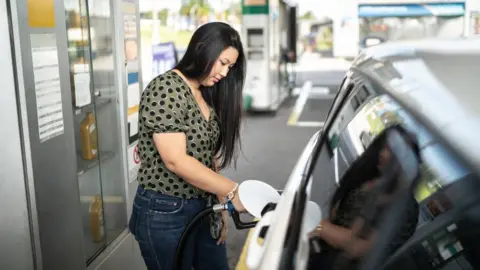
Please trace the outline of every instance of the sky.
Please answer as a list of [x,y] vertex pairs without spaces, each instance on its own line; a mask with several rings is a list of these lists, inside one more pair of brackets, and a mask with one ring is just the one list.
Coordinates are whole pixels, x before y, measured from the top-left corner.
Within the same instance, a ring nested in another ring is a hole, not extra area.
[[338,6],[337,0],[297,0],[298,6],[299,15],[301,15],[308,11],[312,11],[314,15],[318,18],[324,17],[328,17],[331,14],[336,11],[336,6]]
[[[180,0],[139,0],[140,6],[140,11],[150,10],[153,6],[154,2],[156,2],[156,4],[160,10],[164,8],[171,9],[179,9],[181,5],[182,1]],[[209,0],[212,5],[221,5],[219,4],[223,2],[223,3],[227,4],[231,2],[236,2],[241,0]]]
[[[335,12],[336,8],[338,5],[337,0],[295,0],[298,4],[299,15],[301,15],[308,11],[313,11],[313,12],[317,18],[327,16],[333,12]],[[181,4],[181,0],[139,0],[140,4],[140,10],[143,11],[152,9],[154,3],[155,1],[159,9],[167,8],[168,9],[179,9]],[[210,0],[212,5],[216,5],[222,2],[222,0]],[[240,1],[241,0],[223,0],[224,3]]]

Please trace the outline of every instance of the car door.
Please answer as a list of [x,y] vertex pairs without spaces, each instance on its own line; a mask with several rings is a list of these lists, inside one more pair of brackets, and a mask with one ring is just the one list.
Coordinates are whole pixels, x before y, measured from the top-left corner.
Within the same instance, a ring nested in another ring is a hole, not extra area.
[[[307,262],[310,243],[305,233],[305,227],[299,219],[303,219],[306,214],[306,205],[309,200],[316,202],[324,212],[325,201],[321,202],[319,198],[310,197],[310,191],[313,186],[306,187],[307,179],[312,178],[316,181],[322,181],[326,183],[321,190],[325,193],[320,198],[328,198],[328,192],[335,189],[335,163],[334,154],[329,146],[337,138],[341,143],[340,133],[363,105],[374,95],[363,78],[350,70],[344,80],[329,111],[325,124],[326,129],[316,133],[305,148],[296,165],[283,192],[282,198],[278,204],[269,223],[261,222],[259,232],[263,231],[264,238],[261,259],[254,265],[253,269],[299,269],[303,269]],[[285,258],[289,258],[294,255],[287,252],[297,251],[300,253],[295,255],[297,259],[293,266],[291,261],[284,261]],[[322,168],[321,173],[313,175],[309,170],[315,167]],[[250,241],[257,241],[257,236],[253,235]],[[331,130],[337,130],[337,132],[329,132]],[[340,164],[348,164],[347,161]]]
[[[478,175],[473,174],[466,164],[455,155],[443,141],[437,138],[408,111],[401,106],[389,95],[383,93],[373,95],[360,106],[353,117],[347,122],[340,125],[330,125],[341,129],[336,131],[329,129],[323,131],[329,134],[338,134],[338,142],[326,144],[329,148],[321,148],[322,151],[335,153],[335,148],[347,153],[346,163],[350,164],[363,153],[363,151],[376,136],[390,125],[397,124],[401,125],[417,138],[423,161],[421,167],[422,176],[419,184],[415,190],[414,196],[418,206],[418,219],[412,226],[416,228],[413,234],[407,237],[400,242],[396,250],[388,260],[387,269],[391,270],[398,269],[480,269],[480,261],[476,255],[480,250],[480,198],[479,193],[480,187]],[[311,191],[311,199],[323,205],[324,218],[328,218],[329,200],[335,191],[334,187],[322,178],[325,174],[320,162],[317,162],[313,171]],[[335,176],[342,175],[349,166],[337,166]],[[386,248],[374,245],[373,254]],[[393,221],[387,219],[378,223],[387,226]],[[311,244],[310,256],[315,253],[315,245]],[[334,121],[341,121],[337,117]]]
[[[309,194],[304,193],[305,189],[302,185],[305,183],[304,174],[305,170],[308,169],[313,157],[312,153],[320,153],[316,149],[320,144],[319,140],[324,132],[320,130],[312,136],[293,169],[288,181],[282,193],[281,199],[272,213],[266,213],[271,221],[262,218],[247,243],[248,248],[246,252],[246,266],[250,269],[287,269],[291,269],[288,265],[283,263],[283,258],[287,258],[290,256],[282,253],[286,250],[285,245],[293,246],[297,246],[298,242],[294,241],[290,241],[290,239],[296,239],[290,232],[295,230],[298,234],[303,229],[295,227],[302,223],[291,223],[300,216],[304,216],[302,212],[295,209],[296,207],[305,206],[310,198]],[[327,121],[333,122],[332,119],[336,118],[337,113],[344,105],[345,100],[350,94],[353,89],[354,83],[353,75],[349,72],[343,82],[330,109]],[[333,173],[331,154],[324,151],[319,151],[324,154],[317,159],[321,159],[326,169],[325,174],[329,173]],[[256,254],[249,253],[250,247],[257,244],[259,237],[264,239],[262,247],[254,247]],[[303,244],[309,244],[307,239]],[[299,195],[298,191],[302,191],[302,195]],[[258,235],[254,234],[258,231]],[[258,252],[262,252],[259,256]]]
[[[462,200],[455,191],[460,187],[468,185],[469,169],[451,153],[422,126],[414,117],[380,89],[368,89],[372,86],[366,80],[350,75],[344,82],[331,108],[323,129],[315,134],[305,148],[290,177],[281,200],[272,214],[269,223],[260,229],[264,238],[261,257],[252,269],[305,269],[310,256],[315,253],[315,245],[308,239],[304,224],[308,218],[305,209],[309,199],[321,206],[323,218],[329,218],[329,201],[336,188],[335,184],[348,167],[380,132],[391,124],[400,123],[416,136],[419,142],[425,162],[422,168],[424,176],[415,194],[420,209],[418,217],[417,232],[392,256],[393,266],[397,265],[399,260],[405,263],[415,261],[416,267],[403,269],[423,269],[421,265],[426,265],[430,259],[441,262],[439,252],[421,260],[415,255],[421,241],[428,237],[433,238],[436,230],[459,231],[448,227],[450,223],[443,223],[455,200]],[[476,235],[470,224],[480,224],[475,212],[463,228],[469,228],[470,235]],[[343,168],[335,157],[335,148],[346,152]],[[360,84],[369,90],[367,97],[358,91]],[[450,252],[454,255],[442,255],[455,261],[459,253]],[[253,235],[250,241],[257,241],[259,236]],[[463,243],[467,243],[468,237],[463,237]],[[453,239],[449,233],[447,239]],[[412,247],[416,251],[411,251],[408,247]],[[458,246],[463,244],[453,241]],[[448,254],[443,247],[442,252]],[[449,263],[444,260],[442,265]],[[470,260],[476,256],[469,256]],[[470,246],[476,246],[470,242]]]
[[[255,257],[249,269],[305,269],[309,256],[310,245],[304,221],[307,216],[307,202],[312,201],[321,207],[324,217],[328,215],[328,198],[331,191],[335,191],[335,168],[340,168],[341,164],[348,165],[349,161],[338,162],[333,157],[338,156],[334,151],[339,145],[343,146],[344,142],[351,143],[343,139],[344,135],[342,131],[346,128],[351,120],[375,94],[369,87],[368,82],[359,75],[349,71],[341,86],[326,119],[324,129],[313,135],[296,164],[284,190],[280,201],[274,211],[268,215],[268,221],[260,221],[255,232],[263,232],[263,247],[253,249],[262,252],[260,256],[247,253],[247,265],[250,256]],[[250,245],[255,245],[259,236],[254,234],[250,239]],[[350,146],[346,146],[344,152],[352,158],[356,155],[351,154]]]

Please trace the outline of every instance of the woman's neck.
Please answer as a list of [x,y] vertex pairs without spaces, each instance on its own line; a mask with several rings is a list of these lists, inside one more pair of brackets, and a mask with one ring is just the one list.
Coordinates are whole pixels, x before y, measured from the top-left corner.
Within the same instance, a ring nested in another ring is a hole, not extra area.
[[188,77],[183,74],[180,70],[176,69],[172,70],[179,75],[184,80],[194,93],[199,92],[200,90],[200,84],[197,80],[188,78]]

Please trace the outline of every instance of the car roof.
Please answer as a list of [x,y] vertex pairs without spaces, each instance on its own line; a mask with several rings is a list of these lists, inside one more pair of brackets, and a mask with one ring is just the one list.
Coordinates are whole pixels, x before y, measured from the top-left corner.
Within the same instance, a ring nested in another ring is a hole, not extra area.
[[367,48],[354,60],[351,69],[357,71],[379,85],[410,111],[430,129],[436,132],[442,138],[447,141],[450,146],[480,173],[480,38],[460,38],[447,40],[438,39],[398,42],[390,42]]

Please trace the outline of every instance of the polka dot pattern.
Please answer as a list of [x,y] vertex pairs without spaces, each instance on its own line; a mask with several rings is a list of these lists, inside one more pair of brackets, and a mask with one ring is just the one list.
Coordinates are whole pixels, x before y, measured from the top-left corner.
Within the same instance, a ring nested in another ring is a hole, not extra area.
[[202,113],[199,106],[189,88],[180,76],[171,70],[153,79],[143,92],[140,103],[139,132],[139,138],[138,147],[141,164],[138,174],[138,182],[143,188],[155,190],[163,194],[180,197],[187,199],[194,198],[205,198],[212,195],[191,185],[167,169],[160,156],[153,141],[153,133],[176,132],[185,132],[187,142],[187,154],[195,158],[209,168],[214,168],[213,158],[215,145],[218,140],[220,132],[218,120],[214,110],[210,109],[210,119],[206,119]]

